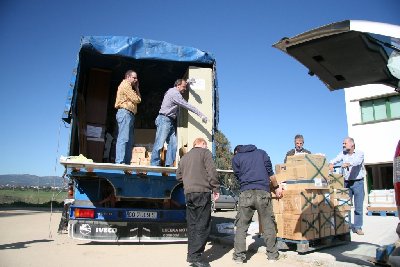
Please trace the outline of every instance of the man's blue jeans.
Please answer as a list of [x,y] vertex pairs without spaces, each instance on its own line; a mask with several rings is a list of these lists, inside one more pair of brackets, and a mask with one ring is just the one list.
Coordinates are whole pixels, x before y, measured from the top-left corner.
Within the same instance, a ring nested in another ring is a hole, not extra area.
[[160,152],[164,145],[164,142],[167,142],[168,146],[167,149],[167,153],[165,162],[165,166],[172,166],[176,156],[177,145],[176,130],[176,120],[160,114],[157,117],[155,123],[157,127],[156,136],[151,156],[151,166],[160,166]]
[[363,223],[363,205],[365,193],[364,192],[364,179],[360,179],[362,180],[349,181],[345,181],[345,187],[350,189],[349,190],[350,199],[352,199],[354,204],[354,219],[352,227],[353,231],[355,231],[359,229],[362,229]]
[[262,190],[247,190],[240,193],[238,210],[235,222],[236,232],[234,239],[234,247],[233,260],[240,259],[243,261],[246,260],[246,238],[248,229],[255,211],[257,210],[260,221],[262,225],[263,233],[263,238],[266,245],[266,252],[268,259],[273,260],[277,259],[279,255],[277,247],[276,230],[276,224],[275,217],[273,212],[271,196],[269,192]]
[[118,109],[116,116],[116,118],[118,125],[118,134],[116,146],[116,156],[115,163],[120,164],[130,164],[131,159],[132,155],[132,150],[134,142],[134,129],[135,115],[131,112],[125,109]]

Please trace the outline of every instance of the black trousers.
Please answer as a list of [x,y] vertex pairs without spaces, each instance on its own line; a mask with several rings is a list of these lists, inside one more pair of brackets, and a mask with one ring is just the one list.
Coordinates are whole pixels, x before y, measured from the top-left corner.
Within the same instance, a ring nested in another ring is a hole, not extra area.
[[211,230],[211,192],[200,192],[198,193],[189,193],[185,195],[187,208],[186,209],[187,226],[188,240],[188,245],[187,262],[193,262],[200,261],[202,253],[204,252],[205,246]]

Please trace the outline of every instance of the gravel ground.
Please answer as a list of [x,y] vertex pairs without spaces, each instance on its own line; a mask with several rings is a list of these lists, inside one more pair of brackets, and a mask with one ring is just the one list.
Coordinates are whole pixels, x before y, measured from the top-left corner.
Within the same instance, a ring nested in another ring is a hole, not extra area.
[[[0,214],[0,267],[37,266],[43,267],[52,266],[130,266],[189,266],[186,262],[186,253],[187,245],[183,243],[121,244],[100,243],[72,240],[65,234],[57,234],[57,227],[62,214],[58,211],[51,213],[47,209],[37,210],[21,210],[1,209]],[[267,263],[262,242],[252,235],[248,237],[249,244],[248,261],[244,266],[291,266],[372,266],[367,257],[373,257],[377,246],[396,242],[394,231],[398,221],[397,217],[366,216],[365,236],[358,236],[352,235],[352,242],[349,244],[302,255],[293,251],[283,252],[288,258],[273,264]],[[218,242],[223,239],[213,231],[213,237],[215,241],[207,244],[204,256],[210,262],[211,266],[219,266],[223,267],[236,266],[231,259],[232,255],[233,238],[225,238],[227,242]],[[236,213],[232,211],[222,211],[214,214],[214,228],[216,223],[231,223]]]

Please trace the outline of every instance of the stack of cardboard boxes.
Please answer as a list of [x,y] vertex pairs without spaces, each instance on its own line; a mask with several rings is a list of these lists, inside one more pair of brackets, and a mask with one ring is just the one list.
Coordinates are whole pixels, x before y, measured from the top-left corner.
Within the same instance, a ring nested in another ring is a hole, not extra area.
[[131,165],[135,165],[148,166],[150,165],[151,153],[146,150],[146,147],[140,147],[138,146],[133,148],[132,153]]
[[336,174],[329,174],[329,171],[325,156],[321,155],[305,154],[289,156],[286,164],[276,164],[276,175],[278,182],[282,183],[284,190],[282,199],[273,198],[273,207],[277,224],[278,231],[277,236],[283,238],[293,240],[312,240],[320,238],[348,233],[350,220],[349,213],[351,206],[348,189],[343,188],[343,176]]

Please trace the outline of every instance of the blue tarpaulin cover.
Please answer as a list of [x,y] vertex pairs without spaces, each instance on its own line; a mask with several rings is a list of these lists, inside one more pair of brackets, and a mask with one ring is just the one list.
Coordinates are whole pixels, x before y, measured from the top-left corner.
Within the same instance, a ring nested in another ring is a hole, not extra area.
[[[215,59],[211,54],[203,51],[196,48],[176,45],[163,41],[159,41],[134,37],[110,36],[82,36],[79,54],[80,54],[85,50],[104,55],[112,55],[139,60],[155,60],[177,62],[184,62],[208,65],[213,68],[215,68]],[[78,79],[81,62],[80,63],[81,58],[79,55],[77,62],[76,67],[73,73],[62,118],[65,121],[69,123],[71,118],[71,106],[74,96],[74,92]],[[216,79],[214,85],[217,86]]]

